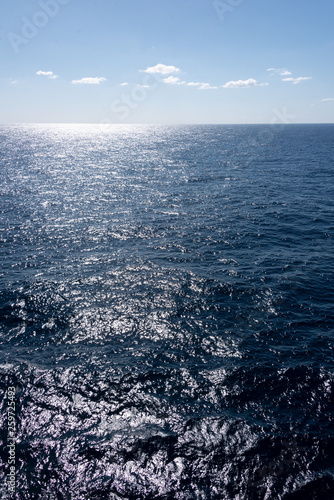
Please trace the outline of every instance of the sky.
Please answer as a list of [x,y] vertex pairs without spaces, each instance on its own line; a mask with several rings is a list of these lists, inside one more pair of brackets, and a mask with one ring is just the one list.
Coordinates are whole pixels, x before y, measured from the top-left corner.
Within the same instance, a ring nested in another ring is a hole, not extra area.
[[334,0],[193,0],[12,0],[0,2],[0,123],[147,123],[158,124],[327,123],[334,123],[334,28]]

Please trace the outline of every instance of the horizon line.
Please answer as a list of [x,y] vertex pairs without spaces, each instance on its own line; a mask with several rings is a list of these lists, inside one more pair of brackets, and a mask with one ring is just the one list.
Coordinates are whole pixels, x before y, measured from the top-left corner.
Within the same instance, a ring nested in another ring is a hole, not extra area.
[[114,123],[92,122],[0,122],[0,125],[91,125],[103,127],[114,126],[145,126],[193,126],[206,126],[204,125],[213,126],[225,126],[223,125],[231,126],[235,125],[238,126],[247,125],[270,126],[279,126],[302,125],[334,125],[334,122],[309,122],[277,123],[263,122],[259,123],[255,122],[239,123],[225,123],[221,122],[217,123],[212,123],[208,122],[202,123],[186,123],[188,122],[180,123],[153,123]]

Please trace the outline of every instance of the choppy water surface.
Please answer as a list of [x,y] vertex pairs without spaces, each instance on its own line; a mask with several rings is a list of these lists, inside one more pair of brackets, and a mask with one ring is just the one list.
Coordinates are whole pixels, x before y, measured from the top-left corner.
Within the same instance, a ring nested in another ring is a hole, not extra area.
[[276,126],[118,126],[103,128],[97,126],[15,125],[0,127],[1,218],[0,344],[1,418],[0,479],[4,485],[8,470],[7,388],[16,387],[16,499],[128,499],[325,500],[334,498],[333,357],[333,229],[334,125]]

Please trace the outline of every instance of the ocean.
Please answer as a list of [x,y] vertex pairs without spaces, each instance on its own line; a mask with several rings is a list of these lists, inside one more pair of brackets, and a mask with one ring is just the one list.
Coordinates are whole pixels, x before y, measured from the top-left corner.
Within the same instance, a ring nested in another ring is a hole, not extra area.
[[0,125],[1,260],[0,285],[1,332],[0,336],[1,498],[60,500],[140,499],[178,500],[325,500],[334,498],[334,416],[333,393],[334,303],[333,248],[334,226],[334,125],[207,125],[195,126],[117,125]]

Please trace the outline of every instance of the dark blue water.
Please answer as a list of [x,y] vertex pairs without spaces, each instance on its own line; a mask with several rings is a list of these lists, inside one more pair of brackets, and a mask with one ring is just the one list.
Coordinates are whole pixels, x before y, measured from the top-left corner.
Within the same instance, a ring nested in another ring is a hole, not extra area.
[[[13,125],[0,127],[1,219],[0,343],[1,421],[0,476],[4,498],[31,499],[128,499],[321,500],[334,498],[333,347],[334,125],[244,126],[110,126]],[[9,484],[8,391],[15,386],[15,450],[16,494],[5,491]]]

